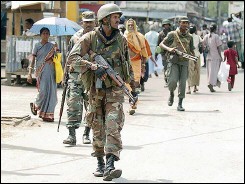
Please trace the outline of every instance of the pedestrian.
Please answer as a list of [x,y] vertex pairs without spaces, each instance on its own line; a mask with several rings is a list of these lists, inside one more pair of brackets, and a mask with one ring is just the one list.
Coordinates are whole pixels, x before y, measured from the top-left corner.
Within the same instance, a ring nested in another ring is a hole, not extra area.
[[210,33],[204,36],[203,43],[205,49],[206,47],[207,56],[206,65],[208,81],[208,88],[209,88],[211,92],[215,92],[214,88],[212,88],[216,86],[220,87],[221,82],[219,81],[217,77],[222,59],[221,52],[222,46],[222,42],[218,35],[217,33],[216,35],[217,25],[215,24],[211,24],[210,27]]
[[[188,54],[194,55],[193,50],[194,52],[193,38],[188,32],[189,22],[188,18],[186,16],[179,18],[179,27],[174,31],[169,32],[168,34],[160,44],[159,46],[163,49],[167,50],[169,53],[167,57],[168,57],[168,64],[169,76],[167,76],[168,80],[167,82],[170,93],[170,96],[168,101],[168,105],[172,107],[174,100],[174,92],[177,86],[178,81],[179,83],[178,90],[178,94],[179,100],[177,110],[180,111],[185,111],[185,110],[182,106],[182,102],[185,97],[186,81],[188,77],[188,66],[189,62],[188,59],[182,57],[175,54],[175,49],[177,49],[182,52],[184,52]],[[195,62],[195,67],[196,69],[197,65]]]
[[[145,67],[145,71],[144,75],[141,75],[140,82],[140,84],[141,92],[145,91],[145,82],[147,82],[149,77],[149,61],[154,63],[155,68],[156,67],[158,66],[153,55],[151,51],[150,45],[149,44],[147,40],[146,43],[145,41],[147,51],[149,56],[149,59],[146,60]],[[144,66],[143,64],[142,68]],[[154,51],[155,53],[155,50]]]
[[[81,78],[79,76],[80,72],[79,67],[74,69],[73,71],[71,70],[66,66],[65,67],[65,72],[68,72],[69,78],[67,82],[68,85],[67,92],[66,100],[68,108],[67,109],[67,117],[68,121],[66,122],[66,126],[69,131],[69,135],[67,139],[63,140],[63,144],[76,145],[76,130],[80,127],[82,119],[83,109],[83,101],[87,107],[88,102],[88,98],[85,93]],[[81,23],[82,25],[82,29],[81,29],[72,36],[69,43],[68,51],[72,51],[71,50],[75,44],[82,36],[83,35],[93,30],[95,26],[95,13],[91,11],[86,11],[82,13],[82,19]],[[89,139],[90,128],[85,120],[85,128],[83,136],[83,143],[86,144],[90,144],[91,142],[90,137]],[[86,59],[86,56],[83,57]]]
[[[145,37],[149,44],[151,53],[154,57],[155,56],[155,52],[157,44],[159,34],[160,33],[156,32],[156,27],[155,25],[151,25],[150,27],[150,31],[145,34]],[[158,78],[158,74],[157,69],[156,67],[158,66],[156,63],[155,58],[153,58],[153,60],[150,58],[148,58],[147,61],[149,66],[149,70],[148,75],[151,75],[153,72]]]
[[[148,54],[146,43],[147,41],[144,36],[139,31],[138,33],[136,22],[131,17],[126,23],[126,30],[124,34],[127,40],[128,44],[129,54],[134,75],[134,80],[136,84],[137,92],[140,93],[140,81],[141,77],[143,77],[145,73],[145,67],[146,61],[149,57],[149,52]],[[133,115],[135,113],[135,109],[137,109],[137,105],[135,104],[136,105],[131,105],[129,112],[130,115]],[[133,94],[134,97],[137,94]]]
[[197,86],[199,86],[200,82],[200,64],[201,66],[200,56],[199,45],[202,44],[202,40],[200,36],[198,35],[197,34],[197,29],[195,25],[191,26],[190,25],[189,32],[193,38],[193,43],[195,48],[194,51],[195,56],[198,57],[197,64],[196,68],[195,69],[195,65],[194,61],[190,60],[189,59],[188,74],[188,81],[187,79],[188,85],[188,89],[186,93],[187,94],[191,94],[191,87],[195,87],[194,88],[193,92],[197,92],[198,90]]
[[[30,18],[29,18],[25,20],[25,29],[22,34],[22,36],[32,36],[36,35],[36,34],[29,32],[29,31],[34,23],[34,20]],[[29,57],[33,57],[29,55],[27,56],[26,54],[28,53],[24,53],[24,57],[27,57],[28,59],[25,58],[21,60],[21,67],[22,69],[26,69],[29,64]],[[15,80],[14,85],[21,85],[21,75],[16,75],[16,82]],[[28,83],[26,80],[23,85],[23,86],[27,86],[28,84]]]
[[[89,113],[85,116],[90,121],[93,132],[93,152],[91,155],[97,158],[98,162],[98,166],[93,176],[99,177],[103,176],[103,180],[110,181],[114,178],[119,178],[123,171],[114,167],[114,162],[120,160],[120,153],[122,149],[121,131],[123,127],[125,116],[123,111],[124,93],[122,89],[107,75],[104,67],[96,64],[94,60],[95,53],[102,56],[126,83],[132,83],[131,87],[134,93],[135,92],[134,81],[134,75],[130,61],[128,50],[127,41],[118,28],[118,26],[122,12],[120,8],[115,4],[104,4],[98,11],[97,15],[99,23],[99,27],[96,27],[95,30],[83,35],[74,46],[68,57],[68,65],[73,66],[79,66],[82,73],[84,87],[88,90],[89,102]],[[97,78],[102,80],[102,86],[96,86]],[[89,54],[89,60],[85,60],[82,58],[85,54]],[[106,165],[104,162],[103,156],[106,156]]]
[[[172,29],[171,30],[171,25],[170,20],[166,19],[162,21],[162,27],[163,27],[162,31],[159,32],[158,42],[157,44],[159,47],[159,45],[164,39],[167,35]],[[164,52],[161,52],[162,60],[162,64],[164,68],[163,70],[164,74],[165,87],[167,87],[167,79],[166,75],[167,63],[167,59],[165,53],[166,55],[166,51],[162,51]]]
[[244,58],[242,53],[245,51],[242,51],[241,46],[241,32],[242,28],[241,24],[236,21],[233,21],[233,18],[228,18],[228,24],[226,28],[227,28],[228,37],[228,41],[231,40],[235,42],[236,48],[238,55],[238,59],[241,63],[243,68],[244,62]]
[[228,37],[226,33],[225,34],[225,30],[222,30],[222,32],[220,36],[220,38],[222,41],[222,51],[226,50],[227,49],[227,45]]
[[238,65],[238,54],[235,48],[236,46],[234,41],[231,40],[227,42],[228,50],[227,48],[224,52],[224,62],[226,61],[230,66],[229,74],[228,85],[228,90],[231,91],[233,89],[235,80],[235,75],[239,72],[237,71]]
[[121,31],[123,35],[126,29],[124,23],[125,25],[125,17],[122,15],[120,18],[119,26],[118,26],[120,31]]
[[23,32],[22,36],[32,36],[36,35],[36,34],[29,31],[33,25],[34,24],[34,20],[31,18],[29,18],[25,20],[25,30]]
[[[202,28],[201,35],[200,35],[202,39],[203,39],[205,35],[209,34],[209,31],[207,27],[207,24],[203,24]],[[207,54],[206,50],[203,51],[204,65],[201,67],[206,67],[206,60]]]
[[239,12],[235,14],[233,13],[231,14],[232,20],[233,21],[238,23],[238,25],[239,23],[241,27],[240,31],[241,41],[241,51],[240,56],[238,55],[240,58],[238,58],[238,62],[239,61],[241,62],[241,66],[243,70],[244,68],[244,29],[242,16],[242,12]]
[[57,103],[57,86],[55,78],[55,69],[53,59],[54,55],[57,50],[57,48],[55,45],[48,41],[50,34],[50,30],[44,26],[40,31],[41,41],[35,44],[32,53],[32,58],[30,62],[28,75],[27,78],[27,82],[32,83],[32,71],[35,67],[35,77],[36,75],[38,93],[34,102],[30,103],[31,112],[35,115],[37,115],[37,111],[39,111],[39,117],[43,119],[43,121],[50,122],[54,122],[54,113],[55,107]]

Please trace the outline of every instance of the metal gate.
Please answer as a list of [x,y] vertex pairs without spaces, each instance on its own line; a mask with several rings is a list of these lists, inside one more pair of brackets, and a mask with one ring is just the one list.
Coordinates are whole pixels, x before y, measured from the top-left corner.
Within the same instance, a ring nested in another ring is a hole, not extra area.
[[[18,76],[24,75],[24,76],[28,74],[28,70],[27,68],[29,65],[29,61],[28,57],[32,52],[33,48],[37,42],[41,42],[39,41],[41,40],[39,36],[30,37],[22,36],[7,36],[6,39],[6,63],[5,72],[7,80],[7,85],[11,85],[11,79],[12,75],[20,75]],[[61,36],[63,37],[49,37],[49,42],[54,43],[56,42],[62,54],[62,65],[64,66],[66,59],[67,45],[66,36]]]

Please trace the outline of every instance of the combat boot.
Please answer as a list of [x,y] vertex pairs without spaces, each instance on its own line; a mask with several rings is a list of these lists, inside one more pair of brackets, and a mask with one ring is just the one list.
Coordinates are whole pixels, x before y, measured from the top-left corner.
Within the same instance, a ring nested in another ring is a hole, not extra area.
[[75,127],[70,127],[68,128],[69,130],[69,135],[67,139],[63,140],[63,144],[76,145],[76,136]]
[[115,159],[116,161],[116,156],[112,154],[110,154],[106,156],[106,166],[103,176],[103,180],[106,181],[112,181],[112,179],[117,178],[119,178],[121,175],[122,174],[122,170],[118,169],[115,169],[114,164]]
[[90,130],[91,128],[87,126],[85,126],[85,128],[83,136],[83,144],[91,144],[91,141],[89,137]]
[[144,92],[145,91],[145,87],[143,82],[141,85],[141,91]]
[[95,177],[103,177],[104,172],[105,168],[105,165],[103,157],[97,157],[98,162],[97,165],[98,166],[95,172],[93,173]]
[[170,91],[170,96],[168,102],[168,106],[172,106],[174,101],[174,92],[172,91]]
[[180,111],[185,111],[185,110],[182,106],[182,104],[183,98],[179,98],[179,100],[177,110]]

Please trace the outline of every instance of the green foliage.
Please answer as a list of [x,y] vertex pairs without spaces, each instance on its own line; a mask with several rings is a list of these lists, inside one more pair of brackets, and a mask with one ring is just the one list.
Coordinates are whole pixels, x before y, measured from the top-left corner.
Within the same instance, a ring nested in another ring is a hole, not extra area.
[[[217,16],[217,5],[218,1],[209,1],[208,4],[208,17],[212,18],[216,18]],[[220,3],[220,11],[221,11],[220,15],[223,16],[229,16],[228,13],[228,7],[229,1],[222,1],[218,2]]]

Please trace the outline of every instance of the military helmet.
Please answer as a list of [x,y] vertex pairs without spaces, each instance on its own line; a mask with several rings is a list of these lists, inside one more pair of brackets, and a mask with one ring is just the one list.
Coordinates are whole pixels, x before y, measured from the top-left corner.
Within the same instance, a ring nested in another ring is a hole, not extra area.
[[170,20],[166,19],[162,21],[162,25],[168,24],[171,25]]
[[95,21],[95,13],[92,11],[86,11],[82,13],[82,21]]
[[184,16],[179,18],[179,22],[182,22],[180,21],[185,22],[189,22],[189,20],[187,16]]
[[115,4],[106,4],[102,6],[101,6],[97,13],[98,19],[98,21],[100,21],[105,17],[109,15],[114,13],[118,13],[122,15],[122,12],[120,8]]

